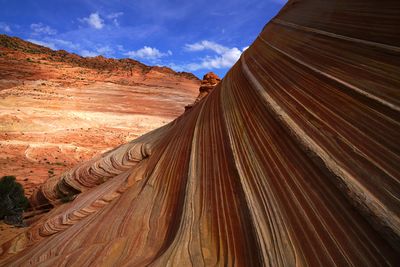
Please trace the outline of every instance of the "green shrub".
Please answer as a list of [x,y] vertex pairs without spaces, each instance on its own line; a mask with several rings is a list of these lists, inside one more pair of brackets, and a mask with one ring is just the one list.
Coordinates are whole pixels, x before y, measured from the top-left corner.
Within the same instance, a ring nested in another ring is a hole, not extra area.
[[29,207],[29,200],[25,197],[23,188],[21,184],[17,182],[14,176],[3,176],[0,180],[0,219],[5,219],[5,217],[16,216],[21,216],[23,211]]

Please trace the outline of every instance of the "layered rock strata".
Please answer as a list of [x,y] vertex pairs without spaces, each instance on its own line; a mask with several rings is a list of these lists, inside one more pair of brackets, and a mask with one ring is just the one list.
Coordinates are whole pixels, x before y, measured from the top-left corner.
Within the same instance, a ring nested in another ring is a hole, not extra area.
[[196,99],[194,103],[189,105],[185,106],[185,111],[190,109],[202,99],[210,93],[218,84],[221,80],[215,73],[211,72],[209,72],[203,76],[199,90],[199,94]]
[[189,73],[177,72],[165,67],[148,66],[131,59],[111,59],[100,56],[87,58],[61,51],[57,51],[5,35],[0,35],[0,151],[0,177],[13,174],[24,187],[26,195],[30,196],[37,186],[51,178],[57,177],[74,166],[104,152],[168,123],[183,113],[184,106],[194,101],[201,81]]
[[42,189],[45,199],[56,201],[63,194],[73,193],[77,195],[73,201],[56,207],[15,238],[2,244],[0,264],[10,266],[38,265],[99,266],[390,266],[399,266],[400,228],[400,168],[400,93],[399,1],[390,1],[383,5],[374,1],[326,1],[307,0],[288,2],[281,12],[270,22],[215,89],[202,101],[171,123],[86,163],[79,165],[59,178],[48,182]]

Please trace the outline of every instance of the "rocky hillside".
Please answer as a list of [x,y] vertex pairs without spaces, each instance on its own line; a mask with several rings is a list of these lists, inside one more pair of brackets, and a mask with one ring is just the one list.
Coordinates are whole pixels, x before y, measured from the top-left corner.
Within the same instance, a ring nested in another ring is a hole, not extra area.
[[400,120],[399,1],[353,0],[289,0],[281,12],[268,24],[218,85],[204,98],[174,121],[143,136],[78,165],[61,175],[51,178],[32,195],[35,207],[52,204],[55,208],[41,217],[37,217],[21,234],[0,244],[0,266],[270,266],[274,267],[333,266],[400,266]]
[[0,177],[4,175],[14,175],[25,187],[27,195],[39,184],[54,176],[58,175],[77,163],[90,158],[115,146],[138,137],[144,133],[161,126],[182,114],[185,105],[193,102],[197,94],[200,82],[195,76],[189,73],[179,73],[164,67],[151,67],[130,59],[112,59],[101,57],[86,58],[63,51],[56,51],[13,37],[0,34],[0,148],[3,152],[0,156]]
[[100,71],[120,71],[129,73],[137,71],[145,74],[151,71],[155,71],[166,74],[174,75],[180,77],[184,77],[188,79],[198,80],[198,78],[191,73],[185,72],[176,72],[167,67],[152,66],[148,66],[138,61],[128,58],[120,59],[106,58],[102,56],[90,57],[83,57],[73,53],[70,53],[64,50],[59,50],[55,51],[49,48],[25,41],[17,37],[11,37],[0,33],[0,49],[4,49],[6,51],[18,51],[28,55],[41,55],[40,60],[54,62],[64,62],[76,67],[88,68]]

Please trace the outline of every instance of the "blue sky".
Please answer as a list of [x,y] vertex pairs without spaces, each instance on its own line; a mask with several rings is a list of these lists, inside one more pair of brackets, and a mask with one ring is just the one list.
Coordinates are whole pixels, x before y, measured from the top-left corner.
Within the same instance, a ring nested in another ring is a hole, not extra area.
[[175,70],[192,72],[200,77],[208,71],[213,71],[222,77],[238,58],[245,48],[251,44],[263,27],[278,11],[287,0],[167,0],[20,0],[0,0],[0,33],[16,36],[55,49],[63,49],[84,56],[103,55],[107,57],[122,58],[129,57],[150,65],[168,66]]

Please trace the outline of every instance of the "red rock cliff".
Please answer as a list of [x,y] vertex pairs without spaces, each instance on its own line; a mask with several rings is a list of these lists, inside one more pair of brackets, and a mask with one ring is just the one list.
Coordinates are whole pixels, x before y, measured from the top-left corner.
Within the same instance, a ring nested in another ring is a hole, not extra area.
[[264,29],[255,41],[206,99],[169,124],[77,167],[46,184],[41,191],[46,201],[54,201],[68,194],[77,194],[76,200],[58,206],[27,229],[25,233],[1,245],[1,264],[12,266],[30,265],[157,266],[399,266],[400,202],[400,118],[399,1],[336,0],[330,1],[290,1]]
[[200,82],[193,74],[175,72],[167,67],[148,66],[131,59],[112,59],[101,56],[86,58],[61,50],[57,51],[16,38],[0,34],[0,149],[3,153],[0,157],[0,177],[11,174],[16,176],[18,182],[22,183],[26,193],[29,197],[37,186],[43,183],[50,177],[61,175],[79,162],[83,162],[114,147],[124,143],[166,124],[182,114],[184,106],[196,99]]

